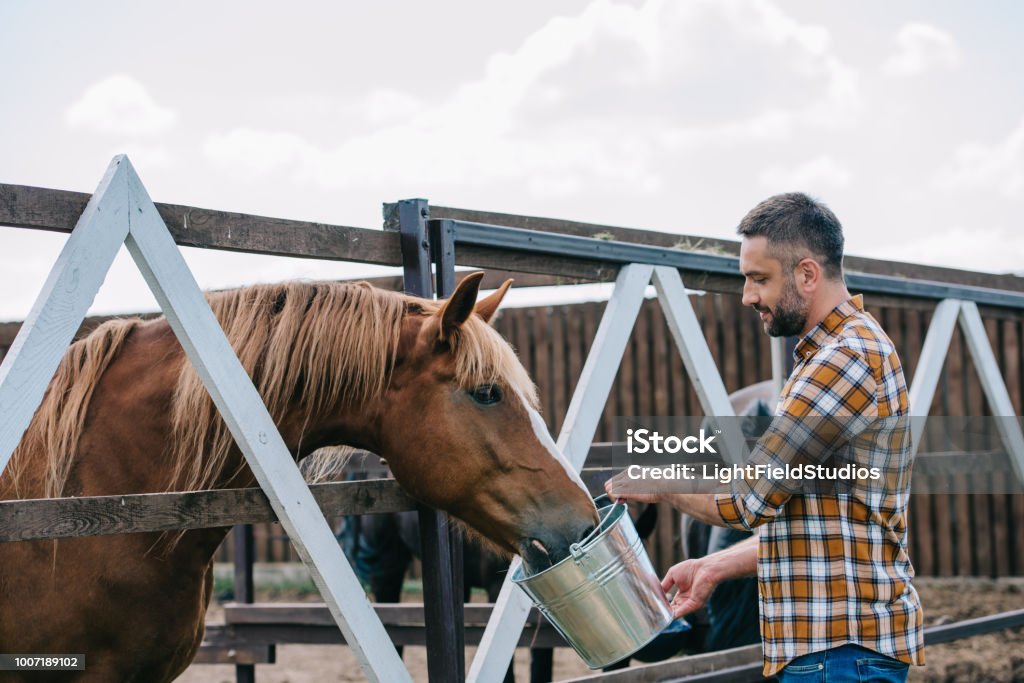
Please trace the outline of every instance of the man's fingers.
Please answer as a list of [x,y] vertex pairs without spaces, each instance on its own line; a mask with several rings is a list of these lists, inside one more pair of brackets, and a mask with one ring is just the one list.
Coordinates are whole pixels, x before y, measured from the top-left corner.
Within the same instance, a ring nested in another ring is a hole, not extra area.
[[695,599],[691,594],[680,600],[677,595],[677,599],[673,600],[671,606],[673,615],[678,618],[691,613],[702,607],[703,603]]

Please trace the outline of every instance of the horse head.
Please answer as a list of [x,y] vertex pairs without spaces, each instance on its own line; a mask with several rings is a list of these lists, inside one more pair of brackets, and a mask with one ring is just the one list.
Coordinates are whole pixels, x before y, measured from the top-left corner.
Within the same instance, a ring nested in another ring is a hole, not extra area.
[[417,499],[452,513],[505,553],[520,553],[529,566],[543,568],[569,555],[569,546],[587,534],[596,522],[596,511],[583,483],[558,450],[537,410],[536,389],[509,344],[489,325],[512,280],[484,300],[476,301],[483,273],[475,273],[464,278],[450,298],[442,302],[410,300],[388,385],[379,409],[379,453],[386,458],[397,480]]

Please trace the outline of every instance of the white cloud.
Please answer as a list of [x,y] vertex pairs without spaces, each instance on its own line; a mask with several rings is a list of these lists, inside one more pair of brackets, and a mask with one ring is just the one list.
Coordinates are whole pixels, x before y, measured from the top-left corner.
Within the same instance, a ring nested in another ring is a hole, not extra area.
[[361,109],[364,117],[370,124],[390,124],[413,116],[423,105],[418,99],[405,93],[390,89],[379,89],[371,92],[362,103]]
[[906,77],[917,75],[937,66],[957,66],[961,60],[960,49],[952,36],[936,27],[926,23],[911,23],[904,26],[899,32],[896,38],[898,51],[887,59],[882,68],[884,73],[891,76]]
[[202,152],[208,159],[242,173],[249,177],[260,177],[278,169],[291,166],[302,160],[310,160],[319,154],[318,150],[299,136],[292,133],[263,131],[246,128],[237,128],[226,133],[210,135],[203,144]]
[[959,146],[955,151],[952,160],[941,168],[936,177],[936,184],[942,189],[994,189],[1007,198],[1018,199],[1024,198],[1024,118],[1004,140],[993,144],[969,143]]
[[[649,0],[639,5],[611,0],[595,0],[576,16],[553,18],[527,38],[513,52],[493,55],[480,78],[466,83],[436,102],[424,103],[397,91],[374,91],[367,97],[366,116],[380,125],[330,148],[312,137],[246,126],[211,135],[203,151],[215,165],[248,173],[281,173],[293,181],[331,188],[371,186],[385,182],[389,187],[464,186],[521,181],[527,192],[537,197],[567,196],[606,189],[643,196],[665,187],[661,166],[674,163],[679,150],[791,139],[795,132],[849,125],[862,110],[857,72],[830,53],[829,31],[820,26],[800,23],[771,2]],[[764,73],[772,73],[772,86],[765,83]]]
[[853,173],[827,155],[807,161],[794,167],[786,167],[779,165],[773,165],[765,169],[758,178],[758,182],[774,192],[795,191],[810,191],[826,188],[843,188],[851,183]]
[[869,246],[861,250],[864,256],[880,259],[932,264],[977,271],[1021,274],[1021,266],[1024,262],[1024,234],[1004,227],[954,227],[916,239],[912,239],[894,244],[877,241],[875,247]]
[[138,81],[126,75],[113,75],[87,88],[80,98],[70,106],[66,113],[65,119],[70,126],[107,134],[152,135],[166,131],[173,125],[177,117],[174,111],[157,103],[144,86]]

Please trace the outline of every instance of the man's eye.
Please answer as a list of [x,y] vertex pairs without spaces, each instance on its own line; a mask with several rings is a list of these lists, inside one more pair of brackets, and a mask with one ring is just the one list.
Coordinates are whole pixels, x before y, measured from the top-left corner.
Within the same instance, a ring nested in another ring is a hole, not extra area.
[[502,400],[502,393],[500,387],[492,384],[478,387],[469,391],[469,394],[476,403],[483,405],[489,405],[497,403]]

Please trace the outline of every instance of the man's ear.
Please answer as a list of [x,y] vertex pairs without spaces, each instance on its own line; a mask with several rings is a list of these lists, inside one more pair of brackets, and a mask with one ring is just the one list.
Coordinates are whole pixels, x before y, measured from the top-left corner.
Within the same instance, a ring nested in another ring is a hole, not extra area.
[[513,283],[513,279],[507,279],[498,289],[487,297],[477,302],[474,310],[484,321],[489,323],[499,308],[500,304],[508,290]]
[[439,336],[441,340],[449,340],[455,332],[469,317],[473,312],[479,290],[480,283],[484,275],[484,272],[474,272],[462,279],[451,296],[445,302],[437,314],[441,320]]
[[799,290],[806,292],[814,291],[820,285],[824,275],[820,264],[813,258],[808,257],[799,261],[794,272],[794,278]]

